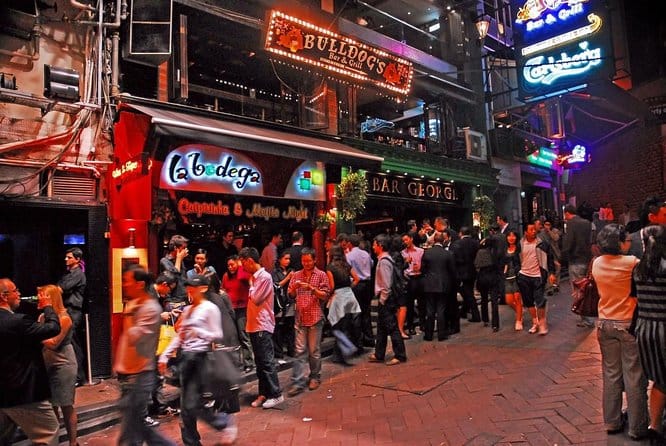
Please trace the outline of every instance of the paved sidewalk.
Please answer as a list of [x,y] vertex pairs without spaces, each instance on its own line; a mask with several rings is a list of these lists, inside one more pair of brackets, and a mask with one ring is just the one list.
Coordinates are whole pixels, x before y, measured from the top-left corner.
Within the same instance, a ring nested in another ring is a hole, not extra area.
[[[238,445],[448,445],[641,445],[623,434],[607,436],[602,420],[600,353],[594,330],[576,327],[576,317],[569,311],[570,299],[568,286],[563,286],[559,294],[550,299],[550,333],[545,336],[513,331],[513,314],[508,306],[501,306],[501,330],[495,334],[489,327],[462,321],[462,333],[442,342],[424,342],[419,335],[407,343],[409,362],[391,367],[359,359],[355,367],[345,367],[324,361],[322,387],[288,399],[279,407],[270,411],[248,407],[257,390],[256,382],[245,384],[242,395],[242,410],[237,416],[239,427]],[[79,443],[93,446],[116,444],[119,426],[113,426],[81,438]],[[158,429],[181,443],[177,418],[166,418]],[[208,426],[200,425],[203,444],[215,444],[218,434]],[[85,389],[94,391],[98,387],[100,399],[110,396],[112,389],[95,386]],[[279,376],[284,389],[289,385],[289,371],[283,371]]]

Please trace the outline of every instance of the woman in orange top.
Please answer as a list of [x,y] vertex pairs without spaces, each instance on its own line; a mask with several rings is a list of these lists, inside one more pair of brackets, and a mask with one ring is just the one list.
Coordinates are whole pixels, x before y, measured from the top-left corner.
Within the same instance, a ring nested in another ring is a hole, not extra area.
[[622,408],[622,391],[626,392],[628,408],[628,436],[635,440],[643,438],[648,434],[647,382],[640,363],[638,349],[635,336],[628,332],[636,305],[636,298],[632,295],[631,279],[634,268],[639,261],[635,256],[624,255],[629,249],[631,242],[624,227],[616,224],[610,224],[603,227],[596,239],[602,254],[593,261],[592,274],[597,284],[600,299],[598,307],[599,319],[597,326],[597,335],[602,356],[603,390],[602,404],[604,421],[608,434],[616,434],[624,431]]

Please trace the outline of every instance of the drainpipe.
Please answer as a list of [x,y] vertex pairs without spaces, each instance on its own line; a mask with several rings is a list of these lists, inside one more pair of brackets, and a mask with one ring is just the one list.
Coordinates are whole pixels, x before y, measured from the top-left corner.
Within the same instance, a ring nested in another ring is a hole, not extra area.
[[39,24],[35,24],[31,33],[33,49],[32,54],[24,53],[16,51],[5,50],[0,48],[0,54],[6,55],[12,57],[18,57],[28,59],[34,61],[39,60],[40,56],[40,43],[41,29]]
[[112,40],[112,47],[111,70],[111,82],[110,95],[112,98],[117,96],[120,94],[119,85],[119,43],[120,37],[118,32],[114,31],[111,38]]

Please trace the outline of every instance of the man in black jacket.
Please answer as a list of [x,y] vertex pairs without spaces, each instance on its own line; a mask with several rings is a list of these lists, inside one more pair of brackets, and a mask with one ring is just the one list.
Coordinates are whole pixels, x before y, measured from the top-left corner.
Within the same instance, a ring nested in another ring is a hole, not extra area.
[[[569,280],[572,286],[572,298],[574,298],[578,292],[574,285],[576,281],[587,276],[590,262],[592,255],[591,251],[592,237],[592,229],[590,221],[584,219],[577,215],[577,210],[575,206],[569,204],[564,207],[564,215],[566,222],[566,226],[561,253],[561,259],[568,262],[568,270]],[[592,318],[581,316],[577,325],[580,327],[593,328],[594,322]]]
[[461,318],[470,312],[472,321],[480,321],[480,316],[474,295],[474,285],[477,273],[474,264],[475,257],[479,248],[479,241],[471,236],[471,231],[469,227],[463,226],[460,230],[460,238],[451,244],[451,250],[454,256],[456,268],[458,286],[463,300]]
[[447,339],[449,332],[449,325],[445,320],[447,297],[454,287],[456,279],[456,273],[453,253],[444,249],[443,244],[445,237],[443,233],[438,233],[433,237],[434,245],[423,254],[421,265],[421,269],[423,276],[423,289],[426,299],[426,311],[424,340],[433,341],[434,328],[436,319],[438,337],[440,341]]
[[58,282],[58,286],[62,289],[62,294],[63,302],[72,321],[72,343],[75,353],[78,367],[77,372],[77,385],[82,384],[85,380],[84,333],[81,332],[83,317],[84,294],[86,286],[86,278],[83,268],[82,262],[83,253],[81,249],[75,247],[67,250],[65,256],[65,260],[67,271]]
[[39,297],[38,308],[43,309],[44,323],[38,323],[25,315],[14,313],[20,303],[20,293],[15,284],[8,278],[0,278],[0,445],[9,444],[18,424],[33,444],[48,445],[58,445],[59,424],[49,400],[50,389],[42,354],[42,341],[56,336],[60,331],[59,320],[51,305],[50,297],[44,294]]

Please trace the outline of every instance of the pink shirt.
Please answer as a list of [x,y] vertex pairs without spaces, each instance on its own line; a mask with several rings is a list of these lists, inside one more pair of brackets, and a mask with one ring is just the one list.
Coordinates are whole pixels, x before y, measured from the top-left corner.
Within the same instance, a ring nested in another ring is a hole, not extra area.
[[249,297],[247,307],[247,314],[246,331],[250,333],[262,331],[273,333],[275,328],[274,303],[274,292],[272,276],[262,267],[252,275],[253,279],[252,284],[249,290]]

